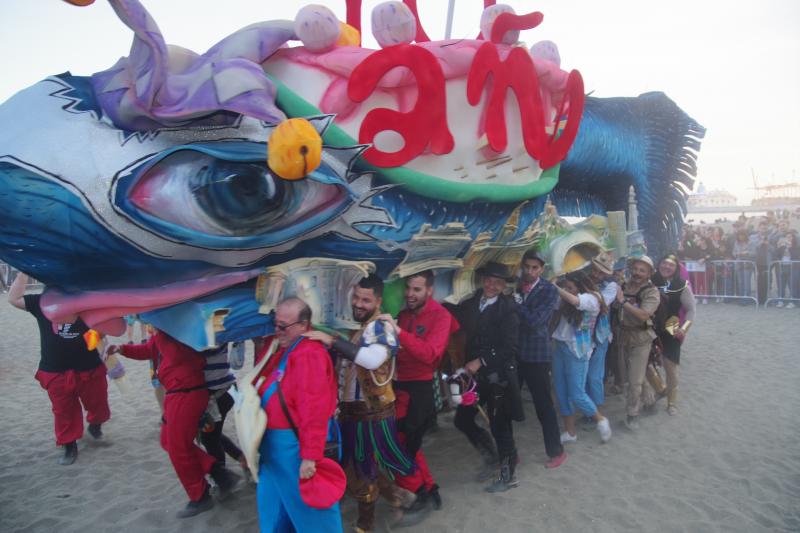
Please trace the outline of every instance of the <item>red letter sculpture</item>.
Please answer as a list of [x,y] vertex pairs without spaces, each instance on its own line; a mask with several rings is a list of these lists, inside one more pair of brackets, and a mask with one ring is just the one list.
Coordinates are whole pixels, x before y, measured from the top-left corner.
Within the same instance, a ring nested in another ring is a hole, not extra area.
[[421,154],[429,146],[432,153],[439,155],[451,152],[454,146],[454,141],[447,125],[445,82],[444,74],[435,56],[422,47],[406,44],[400,44],[372,53],[353,70],[348,86],[348,97],[355,102],[362,102],[374,91],[381,78],[393,68],[402,66],[410,69],[417,81],[417,100],[412,110],[406,113],[384,108],[373,109],[364,118],[359,133],[359,143],[372,144],[377,133],[387,130],[395,131],[403,137],[404,147],[396,152],[384,152],[373,147],[364,152],[364,157],[369,163],[383,167],[400,166]]

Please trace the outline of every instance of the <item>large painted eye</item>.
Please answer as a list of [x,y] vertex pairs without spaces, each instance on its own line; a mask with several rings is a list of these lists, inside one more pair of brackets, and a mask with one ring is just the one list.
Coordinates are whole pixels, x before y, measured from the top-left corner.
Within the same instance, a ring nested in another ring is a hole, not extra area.
[[[293,181],[284,180],[273,173],[265,163],[223,159],[211,154],[185,148],[170,153],[138,174],[128,187],[124,188],[124,203],[132,207],[133,214],[161,232],[188,242],[211,245],[207,240],[219,241],[219,238],[236,238],[257,241],[257,246],[269,245],[293,238],[328,221],[350,202],[350,196],[343,187],[335,183],[324,183],[311,178]],[[333,172],[323,164],[316,172]]]

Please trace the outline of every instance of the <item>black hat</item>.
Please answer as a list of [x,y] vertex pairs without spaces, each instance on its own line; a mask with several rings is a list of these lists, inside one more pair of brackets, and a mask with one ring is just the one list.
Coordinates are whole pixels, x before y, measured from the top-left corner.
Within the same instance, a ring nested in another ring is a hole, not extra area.
[[495,262],[489,262],[476,270],[476,273],[482,276],[494,277],[505,280],[507,282],[514,282],[516,278],[509,273],[509,268],[505,265]]
[[534,249],[530,249],[525,252],[523,256],[522,261],[523,262],[527,260],[535,260],[541,263],[542,268],[547,264],[543,256],[539,252]]

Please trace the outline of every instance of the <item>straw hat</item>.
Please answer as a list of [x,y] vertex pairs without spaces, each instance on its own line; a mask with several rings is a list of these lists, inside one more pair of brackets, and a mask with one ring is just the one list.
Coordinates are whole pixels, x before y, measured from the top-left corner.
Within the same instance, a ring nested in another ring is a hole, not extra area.
[[655,272],[655,268],[653,260],[647,255],[643,255],[641,256],[633,256],[628,259],[629,263],[637,262],[641,262],[645,264],[650,268],[651,272]]
[[614,261],[613,257],[608,251],[600,253],[592,259],[591,264],[603,273],[607,275],[612,275],[613,273]]

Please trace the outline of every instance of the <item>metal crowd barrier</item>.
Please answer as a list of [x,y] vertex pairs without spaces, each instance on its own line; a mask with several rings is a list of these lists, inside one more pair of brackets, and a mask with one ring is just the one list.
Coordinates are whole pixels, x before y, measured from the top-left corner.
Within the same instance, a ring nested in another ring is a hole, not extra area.
[[693,292],[697,299],[726,300],[736,300],[747,303],[751,301],[759,308],[757,267],[755,261],[739,260],[715,260],[702,263],[691,261],[685,262]]
[[774,261],[770,263],[768,271],[768,281],[769,295],[764,304],[765,307],[773,304],[782,306],[792,304],[793,308],[800,306],[800,261]]

